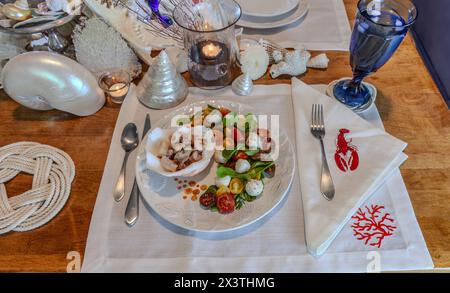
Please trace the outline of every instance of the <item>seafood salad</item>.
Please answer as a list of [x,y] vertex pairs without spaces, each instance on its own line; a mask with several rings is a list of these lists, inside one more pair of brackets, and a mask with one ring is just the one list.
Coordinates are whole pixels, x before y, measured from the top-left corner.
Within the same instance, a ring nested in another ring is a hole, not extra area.
[[216,142],[216,150],[214,154],[214,160],[218,163],[215,184],[209,186],[205,192],[200,196],[199,202],[202,208],[223,214],[227,214],[243,207],[246,202],[252,202],[262,195],[264,188],[264,178],[272,178],[275,174],[275,163],[271,156],[271,151],[274,146],[274,142],[271,138],[270,133],[267,129],[257,128],[257,120],[255,115],[251,114],[242,115],[225,108],[216,109],[210,105],[201,116],[205,125],[213,126]]
[[[258,117],[253,113],[241,114],[224,107],[216,107],[209,105],[204,108],[197,108],[192,116],[181,115],[181,118],[177,116],[172,121],[172,129],[155,128],[149,135],[146,147],[147,167],[165,176],[174,177],[177,182],[178,177],[191,177],[206,169],[213,157],[217,164],[216,177],[213,184],[197,190],[191,186],[184,190],[184,198],[191,194],[189,190],[196,191],[191,198],[194,202],[197,198],[201,207],[205,209],[223,214],[228,214],[243,207],[246,203],[256,200],[264,193],[264,180],[271,178],[275,175],[275,157],[272,152],[277,146],[268,129],[258,126]],[[196,197],[202,191],[199,198]]]

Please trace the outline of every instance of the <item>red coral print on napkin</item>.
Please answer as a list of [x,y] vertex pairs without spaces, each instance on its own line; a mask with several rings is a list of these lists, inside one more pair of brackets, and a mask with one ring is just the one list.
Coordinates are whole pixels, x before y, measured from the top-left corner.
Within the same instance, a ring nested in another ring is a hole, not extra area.
[[344,134],[350,133],[349,129],[340,129],[337,137],[336,144],[337,148],[335,154],[335,161],[337,166],[341,171],[345,172],[349,171],[353,171],[357,169],[359,164],[359,156],[357,151],[357,147],[352,144],[351,145],[352,139],[347,140]]
[[355,215],[351,218],[356,220],[351,227],[357,240],[364,241],[365,245],[368,245],[380,248],[383,240],[387,237],[392,236],[397,227],[393,225],[394,221],[391,217],[389,213],[384,212],[385,207],[382,205],[371,205],[370,207],[366,206],[365,207],[366,212],[359,208]]

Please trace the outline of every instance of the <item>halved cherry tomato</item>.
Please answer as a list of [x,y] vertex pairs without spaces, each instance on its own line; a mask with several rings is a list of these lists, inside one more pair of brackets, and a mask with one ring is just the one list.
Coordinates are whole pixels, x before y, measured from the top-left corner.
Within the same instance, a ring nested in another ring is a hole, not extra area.
[[243,190],[244,188],[244,184],[242,180],[238,178],[233,178],[230,182],[229,186],[231,193],[236,194],[240,194]]
[[220,195],[228,194],[230,193],[230,189],[226,186],[222,185],[223,186],[220,186],[216,193],[217,196],[222,196]]
[[215,203],[216,196],[212,193],[210,192],[206,192],[200,196],[199,200],[201,207],[202,207],[206,209],[210,209]]
[[217,197],[217,203],[216,203],[219,213],[225,214],[233,212],[235,208],[235,204],[234,197],[232,194],[228,193],[226,194],[224,194]]

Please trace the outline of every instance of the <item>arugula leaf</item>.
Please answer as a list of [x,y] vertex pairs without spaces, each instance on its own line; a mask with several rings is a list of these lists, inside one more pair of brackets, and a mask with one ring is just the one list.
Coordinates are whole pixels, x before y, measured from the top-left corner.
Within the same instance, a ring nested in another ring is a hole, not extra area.
[[216,172],[216,176],[220,178],[222,178],[226,176],[231,176],[229,177],[237,178],[245,180],[248,180],[252,178],[247,174],[245,173],[242,174],[237,172],[231,168],[222,166],[219,166]]
[[268,162],[256,161],[252,166],[250,170],[249,170],[247,174],[252,178],[255,179],[261,178],[261,176],[264,171],[265,170],[270,167],[275,163],[273,162]]

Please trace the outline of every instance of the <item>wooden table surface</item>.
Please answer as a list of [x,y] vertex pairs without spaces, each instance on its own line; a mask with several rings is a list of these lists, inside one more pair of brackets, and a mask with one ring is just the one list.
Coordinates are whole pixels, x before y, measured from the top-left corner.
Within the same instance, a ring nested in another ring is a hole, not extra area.
[[[93,116],[81,118],[57,111],[41,112],[30,110],[12,101],[4,92],[0,90],[0,146],[21,141],[34,141],[54,146],[67,152],[75,162],[77,173],[72,189],[71,197],[60,214],[45,226],[33,231],[22,233],[12,232],[0,237],[0,271],[66,271],[67,261],[66,256],[69,251],[77,251],[83,256],[85,248],[89,225],[118,112],[120,107],[109,104]],[[419,223],[436,267],[450,267],[450,154],[450,113],[415,48],[412,38],[408,35],[391,60],[368,80],[378,88],[377,106],[388,132],[410,144],[406,150],[409,158],[401,169]],[[310,70],[300,77],[304,82],[312,84],[326,84],[338,78],[351,75],[348,52],[327,52],[331,61],[328,70]],[[31,176],[21,175],[6,185],[9,196],[14,196],[29,189],[31,185]],[[344,0],[351,24],[355,16],[356,0]],[[273,80],[267,74],[258,84],[289,83],[290,79],[286,77]]]

